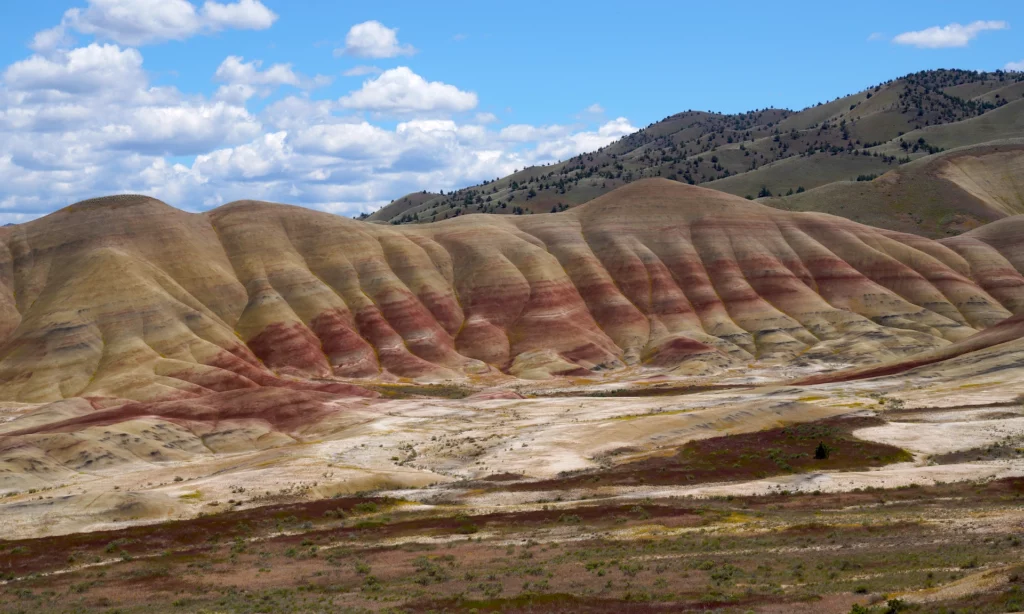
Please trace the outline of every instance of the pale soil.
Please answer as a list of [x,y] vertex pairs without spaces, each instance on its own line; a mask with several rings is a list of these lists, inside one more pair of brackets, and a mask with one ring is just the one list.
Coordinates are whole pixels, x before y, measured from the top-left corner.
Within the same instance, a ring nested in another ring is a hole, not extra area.
[[[1024,383],[1003,372],[1003,382],[958,380],[955,384],[911,376],[809,387],[760,385],[669,396],[611,397],[573,396],[484,399],[427,398],[342,401],[326,419],[286,435],[257,422],[221,425],[171,460],[155,463],[133,456],[91,471],[65,469],[56,479],[27,473],[37,491],[7,489],[11,495],[0,499],[0,514],[8,538],[117,528],[133,524],[185,518],[227,509],[381,490],[412,501],[458,503],[477,510],[515,508],[553,499],[551,493],[498,491],[485,493],[454,487],[453,482],[501,473],[548,479],[562,472],[590,469],[669,452],[693,439],[748,432],[853,413],[875,412],[892,420],[888,425],[857,430],[856,437],[899,446],[915,454],[916,461],[872,470],[780,476],[746,482],[664,487],[604,487],[562,493],[564,499],[594,498],[695,497],[765,494],[781,490],[832,492],[874,487],[887,488],[1024,475],[1024,460],[1010,460],[927,466],[928,455],[981,446],[1024,434],[1024,409],[1010,405],[1024,390]],[[632,382],[618,377],[593,381],[496,382],[499,390],[513,390],[522,395],[573,392],[577,394],[609,393],[627,386],[639,388],[692,385],[756,384],[773,376],[778,383],[805,376],[814,369],[730,370],[719,379],[654,377],[631,371]],[[71,401],[37,413],[32,406],[13,406],[0,409],[0,433],[78,414],[88,410]],[[890,413],[880,399],[903,399],[906,410]]]
[[939,414],[932,417],[929,423],[892,422],[883,426],[866,428],[855,431],[854,435],[861,438],[897,446],[918,454],[933,455],[987,446],[1004,440],[1024,437],[1024,417],[1002,418],[971,421],[938,421],[952,416]]

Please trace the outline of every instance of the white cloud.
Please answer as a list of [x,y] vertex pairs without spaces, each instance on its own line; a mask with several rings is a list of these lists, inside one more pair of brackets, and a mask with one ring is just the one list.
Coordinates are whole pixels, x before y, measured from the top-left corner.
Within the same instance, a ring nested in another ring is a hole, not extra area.
[[129,45],[136,45],[155,41],[187,38],[199,30],[200,22],[193,5],[185,0],[91,0],[87,9],[72,8],[64,13],[63,23],[77,31]]
[[601,114],[605,112],[605,110],[599,103],[594,103],[587,107],[584,111],[588,113],[595,114]]
[[[596,127],[589,121],[578,126],[519,124],[502,128],[493,113],[475,113],[477,95],[441,82],[429,82],[403,66],[370,78],[346,97],[315,100],[307,90],[268,103],[258,114],[246,108],[251,98],[275,87],[313,88],[325,78],[304,76],[289,64],[267,64],[237,56],[226,57],[213,76],[220,86],[214,96],[183,92],[172,86],[154,86],[148,81],[140,51],[111,43],[95,43],[72,49],[63,48],[69,41],[47,43],[41,39],[36,53],[7,67],[0,82],[0,223],[25,221],[84,198],[124,192],[148,193],[184,209],[203,210],[240,197],[288,202],[343,214],[371,210],[405,193],[426,189],[446,191],[600,147],[635,128],[623,117]],[[379,112],[402,118],[394,126],[375,120]],[[195,157],[191,163],[177,162],[170,157]]]
[[217,150],[209,154],[197,156],[192,169],[202,177],[215,177],[219,179],[248,180],[267,176],[285,171],[288,167],[288,159],[291,155],[290,147],[285,144],[287,133],[282,131],[263,135],[252,142],[235,148]]
[[218,87],[213,96],[214,100],[226,102],[230,104],[241,106],[245,104],[247,100],[258,94],[256,88],[244,83],[234,83],[223,85]]
[[213,30],[232,29],[262,30],[270,28],[277,18],[275,14],[258,0],[240,0],[236,2],[224,4],[211,1],[205,2],[202,9],[202,15],[207,26]]
[[886,36],[880,32],[874,32],[868,36],[867,41],[872,42],[883,40]]
[[268,125],[280,130],[293,130],[310,125],[332,123],[337,123],[338,119],[331,114],[339,107],[336,102],[328,100],[311,100],[304,97],[288,96],[269,105],[261,113],[261,119]]
[[564,159],[601,148],[621,138],[638,130],[625,117],[619,117],[600,126],[597,131],[585,131],[569,134],[561,138],[539,143],[536,149],[538,155],[549,160],[556,159]]
[[397,38],[397,29],[388,28],[378,21],[372,20],[352,26],[346,36],[344,48],[335,49],[335,57],[343,55],[372,58],[388,58],[416,53],[416,49],[410,45],[401,45]]
[[[182,40],[198,34],[231,29],[243,29],[262,30],[270,27],[278,17],[258,0],[242,0],[224,4],[208,0],[198,12],[196,6],[187,0],[89,0],[89,6],[84,9],[73,8],[66,11],[59,29],[70,28],[80,32],[126,45],[134,46],[171,40]],[[44,35],[40,42],[47,41]]]
[[564,126],[555,125],[538,127],[524,124],[512,124],[501,129],[499,136],[502,140],[514,142],[530,142],[561,137],[569,133],[569,129]]
[[598,133],[600,137],[617,139],[637,131],[636,127],[632,126],[628,119],[620,116],[614,120],[605,123],[599,128]]
[[935,48],[964,47],[982,32],[986,31],[1007,29],[1010,25],[1004,21],[976,21],[966,25],[955,23],[944,26],[935,26],[922,30],[902,33],[893,38],[894,43],[914,46],[920,48]]
[[1024,72],[1024,60],[1016,62],[1009,62],[1004,66],[1004,70],[1011,71],[1020,72]]
[[305,153],[324,154],[346,159],[355,159],[384,158],[393,153],[394,141],[392,133],[364,121],[359,123],[341,123],[329,125],[315,125],[299,130],[294,139],[294,144],[297,150]]
[[228,56],[219,66],[215,72],[214,79],[221,82],[246,84],[247,85],[292,85],[297,87],[300,83],[300,79],[293,71],[290,64],[275,64],[261,72],[262,60],[256,60],[246,63],[242,56]]
[[357,65],[343,72],[342,75],[347,77],[362,76],[373,74],[379,74],[383,71],[378,67],[370,65]]
[[[99,108],[77,109],[73,103],[47,109],[52,122],[92,117],[81,130],[69,131],[53,138],[41,133],[8,132],[0,116],[0,184],[5,188],[0,203],[0,221],[21,221],[88,196],[122,192],[146,192],[176,205],[200,210],[243,198],[289,202],[345,215],[373,209],[402,194],[425,189],[449,190],[597,148],[634,129],[623,117],[590,130],[520,125],[514,129],[540,139],[529,144],[504,140],[500,131],[447,119],[414,119],[398,123],[393,129],[338,115],[340,104],[291,96],[271,104],[261,113],[262,126],[239,106],[180,99],[175,107],[106,109],[101,119]],[[198,154],[191,165],[169,163],[161,151],[183,155],[187,150]],[[16,139],[3,138],[12,134],[22,135]]]
[[103,129],[109,147],[160,155],[190,155],[203,152],[224,143],[241,143],[260,135],[261,127],[245,108],[222,101],[196,104],[184,102],[174,106],[144,106],[124,112],[118,120],[107,124]]
[[475,93],[463,91],[454,86],[440,82],[428,82],[405,66],[384,71],[379,77],[364,82],[361,89],[341,98],[340,102],[344,107],[354,109],[396,113],[425,112],[452,112],[467,111],[476,107],[478,101]]
[[[128,191],[134,192],[156,190],[160,186],[144,183],[143,170],[164,168],[176,186],[185,186],[186,178],[167,164],[159,165],[165,155],[196,155],[221,147],[246,143],[261,136],[263,125],[242,106],[224,101],[207,101],[201,96],[186,96],[173,87],[151,87],[142,68],[142,54],[134,49],[122,49],[114,44],[94,44],[70,50],[52,50],[47,58],[37,54],[6,67],[0,86],[0,196],[7,209],[0,213],[1,221],[21,221],[86,197]],[[187,178],[192,190],[201,184]]]
[[256,60],[246,63],[242,56],[228,56],[215,71],[214,80],[227,84],[219,87],[213,98],[239,105],[244,104],[248,99],[257,94],[265,97],[271,94],[276,87],[287,85],[305,89],[311,89],[329,84],[331,78],[321,75],[311,78],[295,73],[290,64],[275,64],[262,71],[262,60]]
[[73,38],[67,33],[64,25],[59,25],[54,27],[37,32],[29,46],[32,50],[44,55],[59,49],[67,48],[73,44]]
[[136,49],[121,49],[117,45],[93,43],[87,46],[60,53],[56,57],[48,58],[37,55],[10,65],[4,73],[4,84],[13,90],[27,91],[38,90],[51,90],[71,94],[81,94],[103,90],[121,90],[139,87],[145,83],[141,55]]

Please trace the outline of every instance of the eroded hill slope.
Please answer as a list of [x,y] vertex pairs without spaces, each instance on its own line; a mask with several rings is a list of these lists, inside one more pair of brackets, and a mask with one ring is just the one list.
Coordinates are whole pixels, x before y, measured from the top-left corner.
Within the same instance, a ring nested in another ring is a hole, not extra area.
[[0,318],[4,339],[0,354],[0,399],[42,403],[70,397],[170,400],[263,386],[362,394],[362,389],[338,382],[355,378],[436,380],[503,372],[522,377],[544,377],[640,366],[684,373],[705,373],[743,362],[861,364],[899,358],[959,341],[1024,310],[1021,238],[1002,223],[944,242],[876,229],[824,214],[779,211],[726,194],[662,179],[639,181],[567,212],[532,216],[468,216],[436,224],[398,227],[375,225],[290,206],[248,201],[230,204],[206,214],[189,214],[147,197],[115,197],[83,202],[31,223],[3,230],[0,268]]

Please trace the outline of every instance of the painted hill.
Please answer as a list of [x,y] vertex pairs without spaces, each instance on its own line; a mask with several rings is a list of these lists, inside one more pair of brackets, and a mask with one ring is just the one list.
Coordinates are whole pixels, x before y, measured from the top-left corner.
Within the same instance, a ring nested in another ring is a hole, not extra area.
[[[917,369],[931,368],[946,375],[967,377],[1015,368],[1024,363],[1024,308],[1013,299],[1006,305],[1016,314],[992,327],[950,345],[899,360],[876,365],[817,375],[797,382],[801,384],[816,384],[848,381],[901,374]],[[976,231],[942,242],[959,253],[974,255],[974,262],[981,253],[989,263],[978,271],[990,292],[1007,298],[1020,290],[1019,275],[1015,274],[1024,263],[1024,216],[1016,216],[989,225]],[[993,261],[988,258],[999,253]]]
[[35,221],[0,230],[0,400],[44,403],[72,397],[163,401],[263,388],[341,395],[370,394],[352,381],[406,378],[423,381],[511,375],[533,378],[642,367],[676,373],[709,373],[731,364],[863,364],[898,359],[965,339],[1024,310],[1023,241],[1015,217],[944,242],[880,230],[830,215],[782,211],[734,196],[665,179],[639,180],[567,212],[522,217],[474,215],[429,225],[376,225],[291,206],[251,201],[235,202],[205,214],[190,214],[144,196],[121,196],[82,202]]
[[[948,372],[966,364],[975,367],[968,372],[969,376],[991,371],[991,355],[996,354],[1002,363],[1001,368],[1017,368],[1024,357],[1024,314],[1008,318],[999,324],[946,347],[921,353],[909,358],[879,365],[858,368],[804,378],[794,383],[800,385],[810,385],[851,381],[902,374],[912,370],[936,365]],[[1006,359],[1010,353],[1015,355],[1013,360]]]
[[[919,223],[909,220],[902,209],[890,217],[876,207],[862,213],[859,208],[841,209],[835,203],[851,192],[856,200],[860,187],[850,184],[901,169],[906,163],[953,149],[1024,136],[1024,74],[939,70],[911,74],[799,112],[771,109],[733,115],[690,111],[671,116],[602,149],[548,166],[527,168],[505,178],[426,199],[412,194],[373,214],[370,219],[396,224],[435,221],[472,213],[519,215],[555,212],[579,205],[641,178],[661,177],[753,198],[801,193],[823,185],[835,189],[789,202],[773,200],[769,204],[838,214],[885,228],[915,232],[938,238],[988,220],[970,209],[960,212],[956,200],[932,208],[949,211]],[[1016,210],[1024,209],[1024,202],[1018,192],[1011,206]],[[963,212],[965,221],[953,219]]]

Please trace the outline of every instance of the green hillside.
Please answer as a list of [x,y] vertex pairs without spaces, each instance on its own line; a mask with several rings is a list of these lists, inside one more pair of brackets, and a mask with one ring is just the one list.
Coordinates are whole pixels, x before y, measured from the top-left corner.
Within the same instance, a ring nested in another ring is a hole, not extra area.
[[[751,198],[766,198],[766,204],[842,214],[849,211],[835,203],[847,189],[856,194],[868,190],[862,184],[922,158],[933,156],[949,149],[1015,137],[1024,137],[1024,73],[989,73],[958,70],[935,70],[911,74],[802,111],[767,109],[732,115],[689,111],[670,116],[597,151],[583,154],[556,164],[526,168],[510,176],[444,194],[413,193],[368,216],[368,220],[395,224],[429,222],[472,213],[520,215],[565,210],[642,178],[659,176]],[[955,230],[961,226],[918,224],[886,219],[885,211],[874,211],[869,217],[880,227],[914,229],[933,235]],[[979,212],[967,226],[986,218]],[[819,208],[814,199],[829,194]]]

